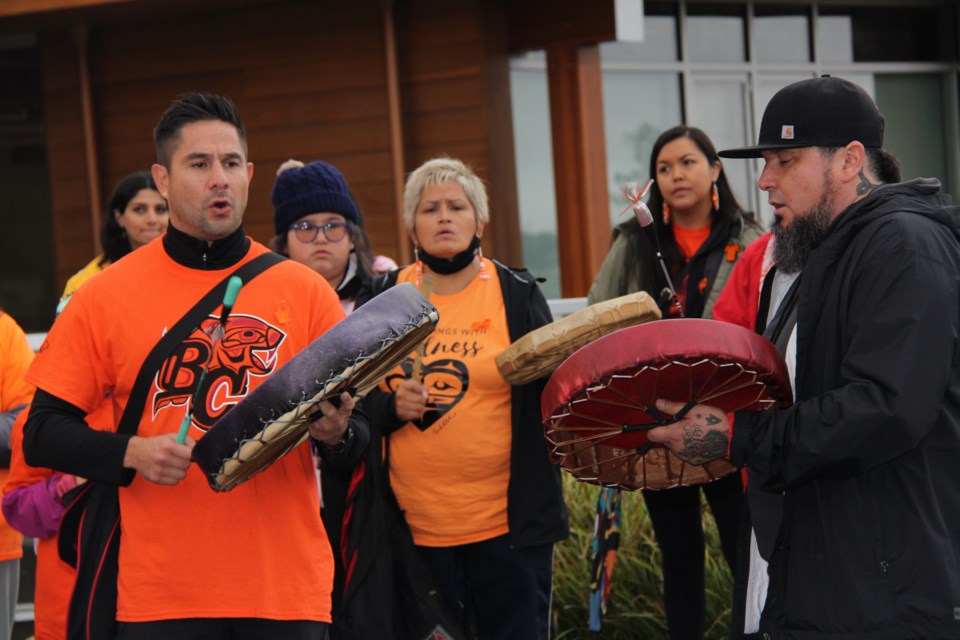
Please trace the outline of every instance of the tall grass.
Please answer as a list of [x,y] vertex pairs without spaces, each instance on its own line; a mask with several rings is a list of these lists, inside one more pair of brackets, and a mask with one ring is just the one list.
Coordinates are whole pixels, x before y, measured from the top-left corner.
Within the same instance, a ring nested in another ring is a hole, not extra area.
[[[602,637],[607,640],[668,638],[662,596],[662,578],[659,552],[642,496],[639,492],[623,492],[620,546],[612,581],[611,600],[602,628]],[[598,487],[580,482],[564,472],[565,494],[571,521],[571,537],[556,547],[553,606],[554,638],[558,640],[588,640],[588,606],[590,575],[590,545],[592,540]],[[730,634],[730,610],[732,598],[732,577],[721,552],[715,525],[708,508],[703,505],[703,524],[707,547],[705,571],[707,639],[727,639]]]

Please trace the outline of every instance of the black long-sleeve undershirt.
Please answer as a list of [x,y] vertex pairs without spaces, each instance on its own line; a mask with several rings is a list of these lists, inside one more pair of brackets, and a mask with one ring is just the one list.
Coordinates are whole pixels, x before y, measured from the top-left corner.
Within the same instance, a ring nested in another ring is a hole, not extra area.
[[24,430],[23,451],[26,462],[32,466],[49,468],[88,479],[123,486],[130,485],[136,471],[122,467],[127,445],[132,435],[92,429],[85,420],[86,413],[78,407],[39,388],[36,392]]
[[[135,470],[122,467],[127,445],[132,435],[92,429],[85,421],[85,412],[78,407],[41,389],[37,389],[24,430],[23,448],[25,459],[31,466],[46,467],[92,480],[123,486],[130,485],[135,475]],[[320,447],[321,457],[333,468],[344,470],[352,469],[369,443],[370,433],[367,417],[359,403],[351,415],[349,424],[355,435],[349,446],[337,454],[332,454],[329,448]]]

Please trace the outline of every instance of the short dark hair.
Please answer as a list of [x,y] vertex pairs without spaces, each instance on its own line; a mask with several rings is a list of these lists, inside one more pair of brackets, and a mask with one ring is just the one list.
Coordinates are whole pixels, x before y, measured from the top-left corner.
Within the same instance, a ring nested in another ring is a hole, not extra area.
[[179,142],[181,129],[186,125],[200,121],[222,121],[235,126],[245,154],[247,150],[246,134],[236,106],[229,98],[211,93],[188,93],[179,95],[163,113],[154,129],[154,138],[157,155],[157,162],[169,169],[176,143]]
[[140,171],[124,177],[115,187],[103,210],[100,234],[100,241],[103,252],[100,265],[116,262],[131,251],[130,241],[124,230],[117,221],[115,215],[115,211],[124,212],[131,201],[140,191],[146,189],[158,191],[151,173],[147,171]]
[[[865,163],[869,170],[876,175],[881,184],[888,184],[897,183],[902,181],[900,160],[885,148],[865,147]],[[827,160],[844,147],[816,147],[821,157]]]
[[888,184],[901,182],[902,180],[900,161],[891,153],[885,149],[881,148],[866,148],[866,155],[869,165],[882,183]]

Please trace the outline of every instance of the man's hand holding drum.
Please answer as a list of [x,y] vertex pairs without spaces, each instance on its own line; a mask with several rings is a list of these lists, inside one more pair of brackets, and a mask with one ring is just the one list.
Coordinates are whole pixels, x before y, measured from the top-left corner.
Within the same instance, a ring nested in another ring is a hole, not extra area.
[[349,420],[356,403],[349,393],[344,392],[339,395],[339,407],[328,401],[321,401],[315,406],[315,410],[308,425],[310,436],[317,441],[334,448],[343,439],[347,429]]
[[[696,466],[727,455],[728,449],[730,424],[726,412],[713,406],[698,404],[692,407],[682,418],[671,424],[650,429],[647,434],[650,441],[662,444],[684,460]],[[685,403],[659,399],[655,402],[657,409],[663,413],[673,416],[683,409]]]

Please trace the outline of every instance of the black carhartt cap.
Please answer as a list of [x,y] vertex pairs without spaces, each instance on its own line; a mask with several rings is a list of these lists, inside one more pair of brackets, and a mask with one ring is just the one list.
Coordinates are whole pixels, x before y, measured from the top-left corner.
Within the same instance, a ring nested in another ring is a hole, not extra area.
[[719,152],[720,157],[741,158],[761,157],[763,151],[807,147],[842,147],[853,141],[859,141],[866,147],[883,147],[884,118],[871,97],[865,90],[850,81],[825,75],[818,78],[793,83],[778,91],[769,102],[762,117],[758,144],[754,146],[723,150]]

